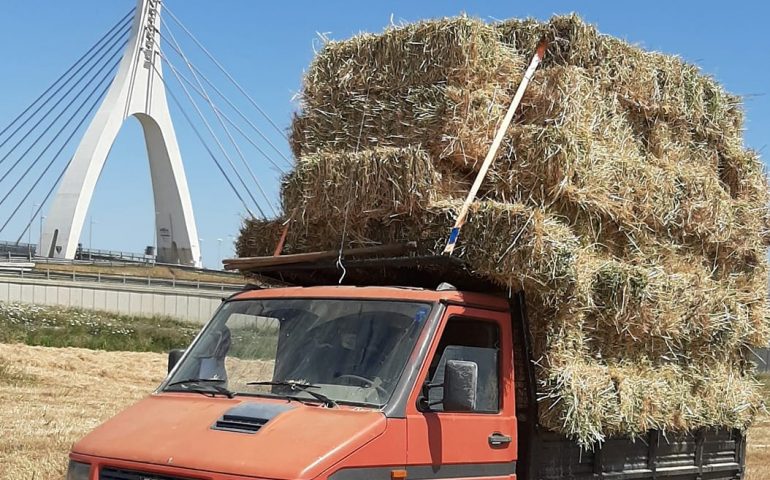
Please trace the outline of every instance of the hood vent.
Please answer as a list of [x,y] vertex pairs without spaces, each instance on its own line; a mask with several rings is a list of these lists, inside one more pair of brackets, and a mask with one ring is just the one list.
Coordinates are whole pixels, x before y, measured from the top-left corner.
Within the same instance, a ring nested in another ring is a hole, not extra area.
[[225,412],[216,422],[211,428],[216,430],[220,430],[241,433],[254,434],[268,422],[280,414],[295,407],[285,404],[256,404],[248,403],[239,405]]

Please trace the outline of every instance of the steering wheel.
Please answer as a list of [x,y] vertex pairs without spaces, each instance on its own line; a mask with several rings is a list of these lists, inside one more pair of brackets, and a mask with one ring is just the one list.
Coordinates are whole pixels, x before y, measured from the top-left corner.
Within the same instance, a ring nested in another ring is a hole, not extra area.
[[389,395],[389,392],[382,387],[378,383],[373,380],[361,376],[350,374],[342,374],[335,378],[340,379],[346,378],[359,381],[365,384],[364,388],[368,388],[373,387],[378,392],[383,394],[386,399]]

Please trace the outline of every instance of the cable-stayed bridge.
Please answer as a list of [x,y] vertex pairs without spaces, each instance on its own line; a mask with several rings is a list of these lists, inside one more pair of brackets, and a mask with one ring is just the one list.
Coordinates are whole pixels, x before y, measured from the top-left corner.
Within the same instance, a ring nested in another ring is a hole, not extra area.
[[[258,103],[166,5],[159,0],[138,0],[136,6],[126,13],[21,113],[0,127],[0,233],[1,245],[24,251],[23,240],[40,237],[33,253],[38,256],[67,259],[75,257],[95,188],[116,136],[127,118],[135,117],[141,125],[149,162],[155,210],[154,223],[156,250],[151,254],[159,262],[199,266],[201,261],[200,246],[190,194],[169,104],[182,116],[178,118],[194,135],[209,161],[212,171],[216,170],[248,216],[265,217],[276,215],[276,208],[255,166],[262,162],[281,174],[291,162],[280,146],[286,134]],[[188,54],[188,45],[208,64],[200,69]],[[216,71],[221,83],[212,80],[208,72]]]

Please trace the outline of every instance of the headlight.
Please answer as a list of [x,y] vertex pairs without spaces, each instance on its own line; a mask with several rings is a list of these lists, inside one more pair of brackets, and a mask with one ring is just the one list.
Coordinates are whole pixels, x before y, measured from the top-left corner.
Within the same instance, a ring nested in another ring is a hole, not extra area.
[[67,476],[67,480],[89,480],[90,474],[91,464],[77,462],[70,460],[68,468]]

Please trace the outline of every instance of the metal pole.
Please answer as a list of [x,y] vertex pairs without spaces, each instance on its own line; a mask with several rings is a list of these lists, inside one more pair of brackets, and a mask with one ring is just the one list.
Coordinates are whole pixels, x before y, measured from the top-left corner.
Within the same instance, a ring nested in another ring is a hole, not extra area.
[[[28,228],[28,256],[31,261],[32,256],[31,245],[31,228]],[[35,210],[39,205],[40,204],[33,203],[31,207],[30,224],[34,222],[34,218],[36,214],[36,210]]]
[[218,270],[222,262],[220,261],[222,260],[221,253],[221,248],[223,240],[222,238],[218,238],[217,240],[218,244],[217,264],[217,268]]
[[158,251],[159,245],[157,240],[158,232],[158,216],[160,213],[159,211],[155,211],[154,224],[154,229],[152,239],[153,252],[152,259],[152,263],[154,266],[157,261]]
[[92,215],[90,218],[89,235],[89,261],[92,261],[92,241],[93,225],[94,223]]
[[43,227],[44,221],[47,217],[43,215],[41,215],[40,220],[40,235],[38,243],[38,248],[39,250],[40,251],[36,252],[38,256],[42,256],[42,243]]

